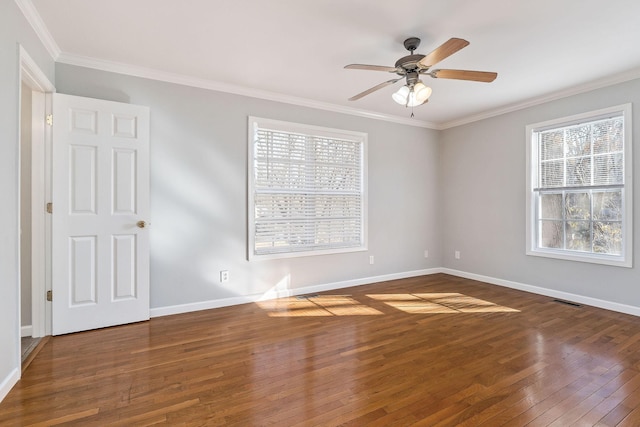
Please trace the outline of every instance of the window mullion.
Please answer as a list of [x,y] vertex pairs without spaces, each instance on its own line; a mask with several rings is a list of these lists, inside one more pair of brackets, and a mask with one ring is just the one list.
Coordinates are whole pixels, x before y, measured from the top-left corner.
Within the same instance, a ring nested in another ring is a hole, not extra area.
[[567,187],[567,169],[568,165],[567,158],[568,151],[567,142],[567,131],[565,128],[563,131],[563,187]]
[[313,226],[313,242],[308,241],[308,244],[317,244],[318,226],[318,218],[316,217],[317,187],[314,166],[316,161],[314,149],[315,142],[314,138],[310,136],[305,136],[305,173],[306,187],[305,196],[307,207],[313,214],[314,219],[312,224]]
[[591,157],[590,166],[590,183],[592,186],[595,185],[595,175],[596,170],[595,168],[594,145],[595,137],[594,132],[594,128],[593,124],[591,124],[589,130],[590,130],[589,134],[590,142],[590,159]]
[[562,199],[561,203],[562,209],[562,228],[563,244],[562,248],[567,250],[567,227],[566,208],[567,210],[566,203],[566,191],[562,191]]
[[590,237],[591,235],[590,244],[590,251],[594,253],[594,238],[595,236],[594,231],[595,233],[594,224],[594,212],[593,191],[589,189],[590,209],[590,214],[589,218],[590,224]]

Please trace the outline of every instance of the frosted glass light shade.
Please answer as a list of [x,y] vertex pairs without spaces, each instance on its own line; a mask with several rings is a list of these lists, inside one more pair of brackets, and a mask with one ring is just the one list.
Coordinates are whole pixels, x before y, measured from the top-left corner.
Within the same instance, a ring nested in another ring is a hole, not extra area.
[[404,106],[412,107],[421,105],[426,102],[432,93],[432,88],[425,86],[420,80],[411,88],[406,85],[401,87],[398,91],[392,94],[392,99],[397,103]]
[[408,86],[402,86],[398,91],[392,94],[392,99],[397,103],[401,105],[407,105],[407,97],[409,96],[410,90]]
[[430,96],[432,92],[431,88],[426,86],[420,81],[414,85],[413,92],[415,95],[415,101],[419,103],[415,105],[420,105],[427,101]]

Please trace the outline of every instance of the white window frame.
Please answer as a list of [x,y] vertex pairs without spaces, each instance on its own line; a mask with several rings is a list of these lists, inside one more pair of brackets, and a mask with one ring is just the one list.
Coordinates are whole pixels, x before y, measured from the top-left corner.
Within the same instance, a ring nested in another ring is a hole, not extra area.
[[[632,225],[633,219],[632,158],[632,105],[630,103],[547,121],[526,126],[526,184],[527,188],[526,207],[526,254],[535,256],[624,267],[632,267],[633,253],[633,236]],[[539,132],[598,120],[619,115],[623,117],[624,125],[623,129],[624,139],[624,182],[622,188],[622,255],[599,254],[588,252],[582,252],[563,249],[553,249],[540,247],[538,243],[539,232],[538,227],[538,209],[539,192],[535,190],[538,185],[538,152],[539,146],[537,137]]]
[[[364,251],[368,249],[367,243],[368,217],[367,210],[368,202],[367,143],[368,137],[367,133],[336,129],[249,116],[248,121],[248,242],[247,255],[249,260],[261,260],[342,253]],[[256,193],[255,172],[255,142],[259,128],[290,133],[348,140],[361,144],[361,162],[360,169],[361,173],[360,210],[361,214],[360,223],[360,242],[359,246],[321,249],[298,250],[294,251],[262,254],[255,253],[256,221],[255,197]]]

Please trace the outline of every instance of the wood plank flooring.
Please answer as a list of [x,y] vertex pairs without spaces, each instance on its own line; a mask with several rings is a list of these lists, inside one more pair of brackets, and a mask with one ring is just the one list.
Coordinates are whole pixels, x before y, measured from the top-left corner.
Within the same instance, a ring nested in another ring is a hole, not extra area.
[[277,300],[152,319],[148,322],[55,337],[46,343],[19,382],[0,405],[0,426],[104,425],[239,426],[640,426],[640,318],[585,306],[575,308],[545,297],[440,274],[344,289],[313,296]]

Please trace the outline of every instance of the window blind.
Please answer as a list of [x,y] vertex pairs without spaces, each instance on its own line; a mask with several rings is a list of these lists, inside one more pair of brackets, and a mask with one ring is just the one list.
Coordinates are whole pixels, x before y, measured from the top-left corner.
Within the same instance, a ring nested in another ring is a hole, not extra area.
[[359,138],[350,138],[262,127],[257,127],[254,132],[253,143],[253,255],[260,255],[324,251],[362,247],[364,243],[364,226],[363,141]]
[[566,189],[588,187],[592,188],[621,187],[624,183],[624,123],[622,115],[586,123],[559,128],[539,132],[539,181],[537,190]]

